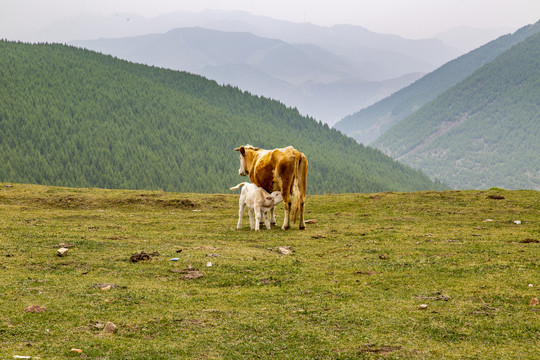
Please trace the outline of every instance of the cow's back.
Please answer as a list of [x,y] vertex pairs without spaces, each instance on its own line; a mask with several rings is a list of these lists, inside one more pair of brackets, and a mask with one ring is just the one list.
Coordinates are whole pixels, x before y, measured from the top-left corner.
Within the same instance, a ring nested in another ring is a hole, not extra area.
[[296,158],[301,154],[291,146],[285,148],[266,151],[260,155],[254,167],[253,173],[250,177],[252,182],[269,192],[280,190],[283,182],[288,183],[294,179],[294,169]]

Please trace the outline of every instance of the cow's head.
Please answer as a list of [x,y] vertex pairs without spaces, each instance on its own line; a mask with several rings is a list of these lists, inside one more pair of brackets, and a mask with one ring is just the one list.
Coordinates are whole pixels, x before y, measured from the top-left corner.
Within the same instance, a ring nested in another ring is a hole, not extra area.
[[249,173],[248,167],[249,167],[248,161],[252,159],[248,160],[246,158],[246,153],[250,153],[253,151],[260,150],[250,145],[244,145],[246,146],[242,146],[235,149],[233,150],[241,152],[239,157],[240,161],[239,175],[243,176],[247,176]]

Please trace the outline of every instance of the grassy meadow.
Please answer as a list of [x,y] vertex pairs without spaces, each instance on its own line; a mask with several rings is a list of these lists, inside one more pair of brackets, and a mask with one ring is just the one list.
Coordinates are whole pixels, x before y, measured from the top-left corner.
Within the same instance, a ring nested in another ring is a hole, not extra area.
[[[0,359],[12,359],[15,355],[43,359],[479,359],[540,359],[540,307],[534,301],[540,294],[540,192],[506,190],[357,194],[331,194],[307,196],[307,230],[300,231],[297,225],[282,232],[283,206],[277,206],[278,226],[258,232],[250,231],[247,213],[242,230],[236,230],[239,194],[193,194],[138,191],[66,188],[0,183]],[[110,334],[103,329],[109,321],[118,327]],[[60,246],[70,249],[66,256],[56,256]],[[132,255],[146,253],[133,262]],[[281,254],[280,246],[293,254]]]

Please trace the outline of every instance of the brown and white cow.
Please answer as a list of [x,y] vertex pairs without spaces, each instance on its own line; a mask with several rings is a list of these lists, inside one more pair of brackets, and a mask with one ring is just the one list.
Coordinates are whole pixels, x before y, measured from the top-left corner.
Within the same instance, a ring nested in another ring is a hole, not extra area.
[[[282,229],[287,230],[290,226],[290,216],[292,210],[292,219],[295,224],[298,217],[300,218],[299,229],[305,229],[304,215],[307,180],[307,174],[308,162],[306,156],[291,146],[284,148],[269,150],[260,149],[250,145],[246,145],[234,149],[240,152],[240,164],[239,175],[245,176],[248,175],[252,183],[263,188],[269,192],[280,190],[282,194],[285,212],[284,220]],[[291,194],[295,195],[291,210]]]

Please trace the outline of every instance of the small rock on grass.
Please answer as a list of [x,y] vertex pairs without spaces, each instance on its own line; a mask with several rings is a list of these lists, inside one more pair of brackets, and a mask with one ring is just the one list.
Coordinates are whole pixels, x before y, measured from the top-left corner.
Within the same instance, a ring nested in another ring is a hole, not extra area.
[[92,326],[97,329],[102,329],[106,326],[101,322],[97,321],[98,322],[92,322],[91,325]]
[[419,306],[419,310],[425,310],[429,307],[428,306],[427,304],[422,304],[420,305]]
[[69,250],[68,248],[63,247],[57,250],[57,255],[61,257],[66,256]]
[[532,298],[529,304],[531,306],[537,306],[540,302],[540,300],[537,298]]
[[280,254],[285,255],[292,255],[293,253],[290,246],[281,246],[283,247],[278,247],[277,250]]
[[99,284],[94,284],[93,287],[98,288],[105,291],[112,289],[118,288],[125,289],[128,287],[126,286],[120,286],[116,284],[112,283],[97,283]]
[[103,330],[104,333],[113,333],[117,330],[117,326],[111,322],[107,322]]

